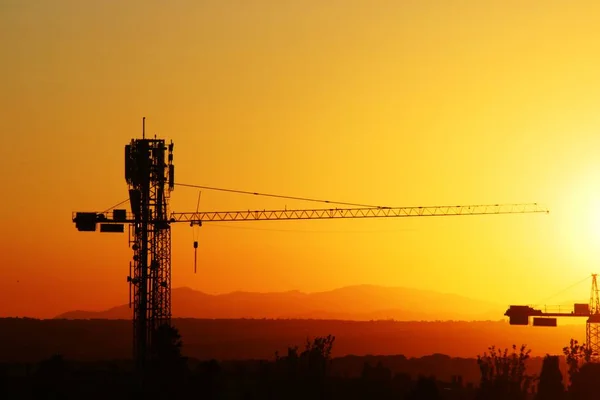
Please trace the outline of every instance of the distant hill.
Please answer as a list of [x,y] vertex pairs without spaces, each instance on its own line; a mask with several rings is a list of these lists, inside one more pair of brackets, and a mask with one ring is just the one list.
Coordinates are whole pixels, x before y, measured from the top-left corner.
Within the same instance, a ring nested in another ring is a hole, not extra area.
[[[354,320],[358,321],[392,319],[400,321],[469,320],[502,320],[506,306],[460,296],[429,291],[397,287],[386,287],[370,285],[358,285],[323,292],[307,293],[296,291],[266,293],[234,292],[226,294],[212,295],[184,287],[172,289],[173,316],[179,318],[224,319],[251,318]],[[56,319],[131,319],[132,311],[126,304],[101,311],[71,311],[58,315]]]

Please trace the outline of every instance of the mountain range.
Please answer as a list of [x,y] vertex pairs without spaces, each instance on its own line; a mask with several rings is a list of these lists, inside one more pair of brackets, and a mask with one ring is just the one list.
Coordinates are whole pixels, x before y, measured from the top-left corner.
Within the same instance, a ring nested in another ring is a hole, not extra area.
[[[212,295],[185,287],[172,289],[173,318],[229,319],[250,318],[259,319],[318,319],[363,321],[392,319],[399,321],[472,320],[501,320],[507,306],[469,298],[453,294],[447,294],[431,291],[399,287],[389,287],[370,285],[356,285],[328,291],[308,293],[297,291],[262,293],[237,291],[232,293]],[[133,310],[126,304],[101,311],[71,311],[58,315],[56,319],[131,319]]]

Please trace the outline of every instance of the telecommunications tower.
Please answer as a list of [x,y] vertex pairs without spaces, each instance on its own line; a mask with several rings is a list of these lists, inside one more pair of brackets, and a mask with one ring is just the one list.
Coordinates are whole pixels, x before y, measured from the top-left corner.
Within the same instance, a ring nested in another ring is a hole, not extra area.
[[145,134],[145,119],[143,119],[143,139],[133,139],[125,147],[125,178],[129,188],[129,198],[131,213],[117,209],[113,210],[112,220],[99,213],[77,213],[74,219],[77,227],[80,231],[96,231],[96,223],[100,223],[100,232],[124,232],[124,223],[128,224],[130,245],[134,253],[127,279],[130,285],[130,307],[133,303],[133,354],[138,368],[142,369],[149,357],[152,349],[154,334],[161,325],[170,324],[171,314],[171,228],[169,223],[168,200],[174,186],[173,143],[166,144],[164,139],[146,139]]

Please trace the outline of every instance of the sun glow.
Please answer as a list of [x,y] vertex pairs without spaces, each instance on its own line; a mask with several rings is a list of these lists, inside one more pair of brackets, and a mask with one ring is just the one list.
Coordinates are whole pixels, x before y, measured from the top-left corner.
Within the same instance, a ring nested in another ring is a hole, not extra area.
[[588,165],[570,184],[565,187],[566,191],[563,195],[564,201],[556,208],[556,212],[561,219],[564,230],[560,235],[570,248],[576,260],[583,264],[579,267],[587,273],[595,271],[600,261],[600,253],[596,249],[600,248],[600,168]]

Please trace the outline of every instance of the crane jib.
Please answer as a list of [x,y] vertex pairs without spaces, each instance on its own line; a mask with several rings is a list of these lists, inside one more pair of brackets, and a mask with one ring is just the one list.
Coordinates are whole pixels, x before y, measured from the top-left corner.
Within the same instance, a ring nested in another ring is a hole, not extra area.
[[[207,222],[216,221],[220,222],[249,221],[294,220],[329,219],[364,218],[442,216],[475,215],[532,213],[546,213],[550,211],[534,203],[526,204],[451,206],[418,207],[358,208],[267,210],[225,211],[191,212],[174,212],[162,223],[195,222]],[[133,213],[129,213],[124,210],[113,210],[112,218],[106,213],[74,213],[73,220],[80,230],[95,230],[96,222],[102,225],[111,224],[121,224],[138,222]],[[103,231],[112,232],[123,231],[103,228]]]
[[510,205],[447,206],[421,207],[375,208],[352,208],[318,209],[276,210],[220,211],[205,212],[171,213],[170,222],[183,222],[200,221],[204,222],[217,221],[221,222],[232,221],[292,220],[362,218],[403,217],[428,216],[484,215],[489,214],[538,213],[548,213],[548,210],[535,204],[512,204]]

